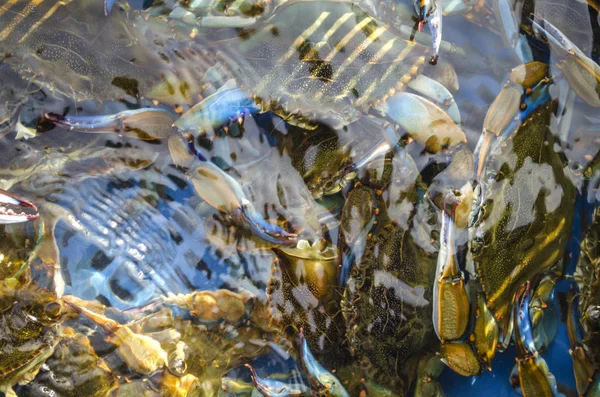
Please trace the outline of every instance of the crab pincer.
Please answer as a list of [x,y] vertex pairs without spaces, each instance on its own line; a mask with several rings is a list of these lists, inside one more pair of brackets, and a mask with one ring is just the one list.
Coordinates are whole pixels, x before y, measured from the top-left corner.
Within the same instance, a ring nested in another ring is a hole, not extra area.
[[169,148],[173,161],[177,165],[188,169],[188,174],[198,194],[211,206],[227,214],[234,223],[250,231],[262,239],[275,244],[292,245],[296,243],[298,236],[294,233],[289,233],[279,226],[268,222],[258,213],[252,204],[247,198],[240,183],[211,162],[205,161],[204,157],[197,153],[190,153],[193,149],[180,137],[174,136],[169,139]]
[[21,197],[4,190],[0,189],[0,224],[5,224],[20,223],[34,220],[38,218],[39,214],[35,205]]
[[253,366],[249,364],[244,364],[251,372],[252,381],[256,389],[265,397],[278,397],[301,396],[307,396],[311,395],[307,391],[288,383],[273,379],[263,378],[257,374]]
[[86,317],[94,322],[108,335],[107,340],[117,346],[117,350],[124,361],[132,370],[142,375],[148,375],[164,367],[169,360],[167,354],[162,348],[159,342],[149,336],[135,333],[128,327],[123,325],[100,314],[94,312],[78,304],[79,300],[66,295],[63,300],[73,311]]
[[320,395],[324,395],[334,397],[349,397],[349,394],[336,376],[322,366],[314,357],[308,345],[302,329],[300,329],[300,341],[301,347],[300,352],[302,364],[306,371],[307,376],[312,388]]
[[58,115],[49,113],[44,116],[57,125],[73,130],[90,133],[117,133],[129,137],[145,140],[153,140],[161,138],[166,138],[172,135],[173,127],[173,118],[170,112],[159,108],[141,108],[139,109],[122,111],[115,114],[96,116],[86,116]]
[[521,390],[524,397],[533,396],[558,396],[558,391],[556,381],[544,359],[539,354],[535,347],[533,332],[529,311],[531,294],[530,289],[530,283],[527,282],[520,287],[515,296],[514,315],[515,326],[514,335],[517,351],[517,365]]
[[577,326],[576,313],[577,303],[576,305],[577,298],[574,289],[571,289],[567,296],[568,308],[567,329],[569,338],[570,346],[569,352],[571,356],[573,364],[573,369],[577,391],[579,395],[583,396],[589,388],[593,380],[596,369],[594,365],[579,338]]
[[420,34],[420,32],[423,24],[428,23],[432,38],[432,45],[434,52],[429,62],[429,63],[436,66],[439,56],[439,51],[441,43],[442,33],[442,8],[437,6],[435,0],[415,0],[414,3],[415,8],[418,14],[417,21],[417,29]]
[[194,106],[180,117],[173,125],[183,132],[191,132],[195,137],[204,132],[211,135],[219,128],[232,123],[249,114],[257,113],[259,109],[255,103],[246,92],[239,88],[230,87],[226,85]]

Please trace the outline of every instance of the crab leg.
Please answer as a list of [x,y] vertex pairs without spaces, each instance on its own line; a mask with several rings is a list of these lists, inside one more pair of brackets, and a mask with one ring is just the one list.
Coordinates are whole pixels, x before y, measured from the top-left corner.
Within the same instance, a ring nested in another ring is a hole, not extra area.
[[329,371],[319,364],[313,355],[304,336],[303,330],[301,328],[300,333],[301,352],[300,352],[302,363],[305,369],[309,381],[311,385],[318,393],[325,392],[327,396],[336,397],[349,397],[348,393],[337,378]]
[[532,328],[536,348],[539,352],[545,350],[552,342],[555,338],[558,331],[559,318],[557,318],[559,310],[556,300],[554,292],[557,276],[553,274],[549,274],[543,278],[533,292],[529,309],[531,318]]
[[575,305],[576,296],[574,291],[572,288],[567,296],[568,306],[568,312],[567,327],[570,344],[570,348],[569,352],[573,362],[573,368],[576,386],[578,394],[584,396],[589,387],[595,372],[595,368],[583,347],[579,339],[577,331],[577,325],[575,317],[575,312],[577,305]]
[[309,395],[307,392],[299,388],[295,388],[293,385],[272,379],[263,378],[258,375],[257,374],[253,366],[249,364],[244,364],[251,372],[251,378],[257,390],[265,397],[278,397],[301,396],[305,396]]
[[512,133],[517,130],[518,126],[529,117],[534,110],[549,99],[549,79],[544,78],[547,72],[547,65],[539,62],[533,62],[516,67],[512,70],[509,80],[504,86],[488,110],[484,121],[483,134],[478,143],[474,153],[475,157],[475,168],[477,179],[481,179],[481,175],[487,156],[492,148],[500,144]]
[[600,66],[587,56],[557,28],[543,18],[537,17],[544,26],[530,18],[535,28],[545,34],[549,42],[552,49],[561,59],[557,63],[557,65],[564,75],[571,87],[577,94],[581,98],[592,107],[600,107]]
[[39,216],[36,206],[22,198],[7,191],[0,189],[0,224],[5,224],[20,223],[34,220],[38,218]]
[[205,161],[198,161],[196,156],[190,153],[191,148],[179,137],[174,136],[169,139],[169,149],[173,160],[176,165],[188,168],[191,180],[198,194],[211,206],[227,214],[239,225],[251,231],[256,235],[266,241],[276,244],[296,244],[297,235],[286,231],[277,225],[269,223],[257,212],[252,204],[246,197],[241,185],[236,180],[212,163]]
[[514,306],[514,316],[516,323],[514,334],[517,351],[517,363],[520,385],[524,397],[536,396],[543,397],[558,396],[558,391],[556,381],[549,369],[544,359],[540,356],[535,347],[529,312],[530,292],[530,283],[526,282],[517,292],[516,297],[516,303]]
[[173,125],[184,132],[191,132],[195,137],[203,133],[211,133],[220,128],[238,120],[245,115],[258,112],[259,110],[253,99],[251,99],[247,93],[238,88],[225,88],[216,92],[194,106],[180,117]]
[[127,365],[136,372],[143,375],[148,375],[165,366],[168,361],[167,353],[163,350],[159,342],[148,336],[135,333],[127,327],[120,324],[115,321],[81,306],[77,302],[77,298],[73,299],[69,296],[62,297],[67,305],[75,312],[83,315],[93,321],[101,327],[103,331],[109,334],[108,341],[116,345],[119,353]]
[[140,109],[123,111],[116,114],[101,116],[62,116],[51,114],[45,114],[47,118],[56,124],[72,130],[77,130],[90,133],[99,133],[114,132],[125,135],[132,136],[144,140],[151,140],[169,137],[172,133],[172,127],[173,119],[171,115],[168,111],[157,108],[144,108]]

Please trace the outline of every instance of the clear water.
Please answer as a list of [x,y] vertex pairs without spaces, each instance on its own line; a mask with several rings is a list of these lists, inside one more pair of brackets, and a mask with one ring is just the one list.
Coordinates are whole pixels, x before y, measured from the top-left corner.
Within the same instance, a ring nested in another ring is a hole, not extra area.
[[[0,226],[4,283],[36,284],[54,292],[109,306],[105,314],[124,324],[150,313],[167,296],[210,290],[246,291],[264,305],[277,251],[273,244],[253,235],[205,200],[202,189],[212,189],[212,185],[194,185],[194,169],[178,168],[167,137],[142,141],[129,131],[122,134],[104,130],[97,134],[53,124],[48,114],[65,116],[108,115],[143,107],[158,107],[170,111],[174,119],[199,101],[199,92],[191,103],[178,103],[174,93],[152,96],[150,85],[175,76],[183,81],[204,73],[213,53],[189,55],[180,40],[180,25],[171,23],[172,32],[159,31],[165,27],[128,19],[129,36],[121,34],[122,8],[105,17],[100,3],[79,8],[72,4],[58,7],[57,15],[80,16],[77,22],[66,19],[64,26],[41,24],[22,45],[1,35],[28,34],[23,26],[44,15],[43,6],[28,14],[24,2],[0,0],[0,77],[2,129],[0,133],[0,188],[17,194],[35,203],[41,214],[39,221]],[[311,242],[322,239],[335,248],[348,246],[347,235],[353,235],[350,252],[339,249],[347,264],[367,258],[360,233],[340,231],[345,202],[367,169],[383,169],[383,155],[372,160],[336,193],[317,199],[308,186],[307,170],[321,166],[347,148],[353,149],[348,161],[356,163],[380,141],[390,140],[379,122],[365,117],[336,130],[325,115],[317,116],[317,133],[286,122],[278,114],[267,112],[233,119],[222,128],[195,139],[196,149],[237,181],[260,217]],[[459,110],[468,151],[476,150],[487,112],[514,68],[521,62],[484,18],[478,24],[468,22],[463,15],[444,16],[443,39],[465,53],[452,55],[442,49],[438,65],[425,67],[428,74],[450,63],[455,69],[460,87],[453,95]],[[263,376],[292,372],[300,366],[281,351],[298,340],[293,337],[279,347],[240,359],[238,349],[230,346],[232,363],[215,353],[214,363],[199,363],[203,347],[219,349],[217,341],[187,345],[188,372],[209,383],[199,395],[223,395],[212,365],[230,366],[225,376],[251,382],[244,363],[252,363]],[[547,18],[591,59],[598,63],[600,47],[597,6],[567,0],[560,2],[513,3],[514,15],[526,22],[528,12]],[[495,357],[490,370],[477,377],[463,377],[446,368],[439,379],[446,396],[517,395],[508,381],[517,351],[512,346]],[[570,142],[557,152],[583,168],[600,149],[596,136],[600,118],[597,110],[578,98],[568,105],[573,112],[566,139]],[[573,282],[562,279],[556,288],[561,311],[558,335],[543,356],[557,379],[559,393],[576,396],[566,325],[565,296]],[[64,323],[90,338],[97,354],[114,374],[159,387],[162,375],[151,376],[128,370],[126,360],[107,345],[103,331],[84,317]],[[574,175],[578,190],[569,242],[563,256],[568,275],[576,270],[580,243],[596,203],[589,201],[585,185]],[[417,139],[407,144],[406,151],[428,186],[456,152],[428,153]],[[18,396],[72,395],[77,386],[61,386],[55,367],[47,366],[27,385],[14,387]],[[556,65],[562,59],[537,37],[528,37],[533,59],[550,64],[550,74],[557,76],[549,95],[554,100],[568,87]],[[439,217],[434,225],[416,224],[409,233],[431,233],[410,241],[435,259],[439,248]],[[113,79],[121,74],[138,78],[141,96],[126,90]],[[225,48],[239,30],[228,28],[207,34]],[[431,285],[409,285],[404,293],[427,294],[425,310],[431,310]],[[389,205],[393,224],[407,223],[406,207]],[[209,322],[199,327],[216,338],[229,333]],[[157,49],[153,28],[165,38],[165,55]],[[320,102],[302,99],[297,102],[317,114]],[[311,346],[326,366],[336,357]],[[400,188],[413,189],[415,175],[405,174]],[[549,127],[556,137],[566,138],[557,121]],[[291,32],[297,31],[304,21],[300,15],[297,21],[287,21]],[[401,16],[410,19],[413,4],[399,4],[397,10],[409,10]],[[430,46],[426,27],[416,40]],[[190,314],[180,308],[172,312],[190,322]],[[368,220],[356,215],[355,226],[366,227]],[[331,283],[327,287],[341,296],[345,289]],[[247,86],[256,76],[235,76]],[[182,61],[173,56],[175,50],[192,58]],[[334,152],[328,151],[325,138],[333,138]],[[227,70],[215,80],[223,83],[230,77]],[[56,255],[38,249],[55,245]],[[133,8],[147,8],[147,2],[130,3]],[[371,13],[374,6],[366,2],[359,5]],[[250,64],[255,60],[245,52],[242,58]],[[380,18],[394,16],[387,8]],[[423,200],[425,187],[415,190]],[[257,45],[256,54],[268,51]],[[336,107],[326,100],[322,106]],[[196,47],[207,44],[198,39]],[[533,210],[522,217],[535,216]],[[204,98],[213,91],[203,90]],[[344,336],[336,343],[346,344]]]

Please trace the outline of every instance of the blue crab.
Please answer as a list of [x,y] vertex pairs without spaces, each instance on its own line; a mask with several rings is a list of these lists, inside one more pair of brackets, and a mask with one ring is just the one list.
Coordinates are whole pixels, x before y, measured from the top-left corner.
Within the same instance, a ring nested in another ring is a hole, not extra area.
[[[182,130],[197,133],[216,128],[248,112],[271,110],[283,116],[288,122],[314,128],[313,120],[329,122],[338,127],[349,124],[371,109],[403,127],[422,143],[432,140],[452,145],[465,140],[459,126],[460,116],[450,93],[443,86],[420,74],[423,66],[425,47],[407,42],[396,32],[387,28],[351,3],[334,1],[321,3],[307,1],[284,4],[273,10],[273,15],[258,21],[240,37],[235,29],[170,25],[159,17],[154,17],[151,10],[145,14],[129,13],[132,24],[146,40],[147,51],[163,48],[162,56],[177,64],[183,59],[198,57],[179,49],[174,40],[190,42],[190,35],[200,46],[198,51],[204,55],[204,64],[214,62],[216,67],[191,71],[186,73],[163,72],[162,83],[145,92],[146,97],[170,103],[196,103],[192,99],[202,91],[191,72],[207,77],[209,86],[221,82],[214,89],[204,89],[206,97],[174,124]],[[305,17],[307,23],[297,24],[290,31],[287,21],[299,12]],[[422,109],[430,117],[420,121],[413,114]],[[259,47],[266,51],[262,58],[254,56]],[[363,71],[357,76],[350,76],[355,67]],[[226,79],[233,79],[237,85],[223,85]],[[279,63],[271,64],[272,58],[278,55]],[[303,78],[304,84],[297,85],[294,80]],[[407,90],[414,90],[422,96],[411,95]],[[375,75],[382,76],[381,81],[372,80]],[[432,132],[426,132],[427,126],[434,127]],[[297,51],[300,56],[299,61],[293,56]],[[222,40],[227,36],[232,36],[232,40]],[[248,93],[237,87],[247,87]],[[403,105],[409,106],[409,110],[403,110]]]
[[[560,155],[552,145],[540,147],[537,142],[554,140],[549,124],[556,105],[547,94],[549,81],[543,77],[546,69],[537,64],[524,65],[532,80],[523,86],[534,86],[523,98],[522,112],[529,112],[520,124],[496,129],[500,123],[492,118],[495,114],[490,112],[475,155],[474,174],[478,184],[472,197],[474,211],[469,222],[463,222],[463,227],[469,225],[470,255],[475,267],[467,267],[471,273],[470,289],[478,292],[470,301],[479,303],[477,320],[485,318],[483,330],[488,330],[487,335],[475,333],[468,326],[468,298],[465,279],[456,259],[441,267],[439,283],[448,290],[434,302],[438,336],[446,344],[459,344],[470,354],[471,344],[479,360],[472,360],[469,372],[447,359],[452,368],[463,374],[478,374],[485,365],[489,365],[499,339],[502,346],[509,341],[515,320],[512,315],[513,298],[522,284],[530,279],[537,289],[534,295],[543,302],[548,299],[547,292],[552,290],[553,282],[542,279],[544,275],[555,274],[554,266],[563,256],[570,233],[576,190]],[[454,246],[465,243],[449,234]],[[464,307],[462,316],[453,314],[460,307]],[[464,188],[458,188],[459,196],[465,196]],[[529,179],[523,180],[526,174],[528,179],[535,175],[535,183]],[[537,284],[549,283],[550,289]],[[536,325],[543,315],[536,315]],[[500,332],[494,330],[497,322]],[[479,339],[490,342],[479,343]]]
[[15,391],[18,395],[28,395],[34,397],[48,395],[53,391],[63,396],[103,397],[114,391],[118,384],[115,374],[109,369],[106,363],[96,353],[87,336],[65,326],[62,333],[60,342],[55,346],[53,355],[47,359],[40,371],[30,383],[17,387]]
[[[548,65],[538,62],[532,62],[513,69],[510,78],[491,107],[484,123],[484,129],[475,151],[473,211],[467,216],[469,252],[466,268],[470,274],[468,284],[456,260],[446,262],[440,273],[438,289],[446,288],[446,294],[439,293],[434,305],[436,331],[442,343],[442,356],[446,363],[456,371],[465,375],[476,375],[491,361],[497,345],[503,348],[508,345],[514,329],[519,355],[517,372],[521,378],[522,394],[551,396],[557,393],[553,377],[538,353],[548,342],[541,323],[548,323],[545,308],[551,301],[556,278],[562,274],[559,264],[565,252],[571,229],[576,193],[576,175],[572,173],[562,152],[555,121],[561,117],[559,102],[551,98],[550,88],[557,76],[548,76]],[[597,106],[599,73],[592,61],[574,50],[559,62],[574,91],[591,106]],[[548,34],[553,50],[560,42],[563,49],[573,44],[544,20],[533,24]],[[455,197],[465,197],[464,187],[454,185]],[[443,349],[454,344],[457,352],[446,355]],[[471,356],[468,366],[454,358]],[[476,318],[471,327],[465,316],[470,312]],[[454,247],[466,241],[454,238]],[[459,306],[464,308],[462,315],[456,315]],[[481,320],[481,332],[478,332],[477,322]],[[578,82],[567,74],[579,76]],[[581,79],[592,82],[584,84]]]
[[[436,250],[432,243],[435,226],[435,211],[423,197],[424,187],[411,157],[402,148],[396,152],[389,148],[366,162],[348,196],[341,215],[337,248],[324,240],[318,240],[311,244],[304,240],[295,248],[279,248],[268,293],[273,319],[284,326],[288,335],[300,335],[323,368],[334,369],[340,383],[352,396],[365,391],[369,395],[405,395],[414,385],[416,396],[440,389],[434,379],[440,372],[433,352],[440,346],[433,336],[431,305]],[[324,388],[326,382],[312,383],[313,391]]]
[[16,396],[12,387],[18,384],[25,384],[32,380],[43,364],[52,354],[60,336],[60,326],[59,321],[62,314],[62,303],[56,299],[54,294],[33,284],[22,286],[9,286],[3,280],[0,284],[1,319],[2,329],[0,340],[0,391],[9,396]]
[[[127,364],[128,370],[121,373],[145,375],[145,382],[120,383],[118,390],[125,395],[135,395],[145,389],[154,390],[158,395],[171,396],[215,396],[222,387],[222,377],[232,370],[272,350],[290,349],[290,345],[280,337],[278,328],[272,324],[262,298],[243,290],[236,293],[228,290],[199,290],[185,295],[181,294],[164,296],[151,304],[129,313],[120,313],[120,323],[110,319],[111,312],[104,306],[70,296],[64,296],[67,305],[91,320],[93,325],[103,329],[111,343],[121,344],[116,349],[119,358]],[[119,332],[128,337],[124,338],[118,336]],[[103,358],[109,360],[105,351]]]
[[[175,124],[180,130],[197,134],[215,127],[246,112],[273,111],[292,124],[313,128],[315,120],[340,128],[360,118],[362,114],[371,111],[401,126],[420,143],[455,145],[465,139],[458,125],[460,117],[451,95],[442,85],[421,74],[426,48],[416,44],[407,43],[397,32],[390,30],[351,3],[301,1],[282,5],[274,10],[272,16],[258,22],[240,38],[224,41],[222,29],[211,29],[220,34],[221,39],[207,46],[221,52],[225,69],[234,71],[232,77],[237,83],[237,87],[225,88],[196,105],[181,117]],[[288,20],[301,13],[307,22],[289,26]],[[215,109],[217,103],[227,110],[218,115]],[[196,40],[204,40],[205,29],[196,34]],[[253,54],[240,63],[241,54]],[[406,91],[415,90],[418,95]],[[242,67],[242,73],[235,73]]]
[[[106,101],[123,98],[144,105],[148,98],[169,105],[194,106],[174,123],[180,130],[198,135],[226,124],[249,112],[273,111],[294,124],[314,128],[315,120],[342,127],[370,113],[401,126],[405,131],[432,151],[464,141],[458,109],[447,89],[421,73],[424,67],[426,47],[408,42],[397,32],[388,28],[350,2],[334,1],[318,3],[307,1],[284,4],[274,9],[271,16],[257,20],[242,33],[226,24],[211,27],[180,24],[149,11],[133,11],[122,3],[100,22],[96,19],[98,3],[61,3],[47,11],[45,4],[37,6],[36,13],[23,13],[23,21],[6,33],[7,37],[1,41],[0,52],[16,62],[10,64],[20,77],[52,92],[78,100],[88,99]],[[161,138],[170,135],[169,115],[161,109],[127,110],[115,115],[94,117],[46,114],[48,119],[68,128],[92,132],[142,132],[140,138]],[[19,7],[11,3],[0,16],[3,20],[19,13]],[[69,20],[59,32],[48,28],[54,21]],[[302,14],[304,22],[290,29],[288,21]],[[101,40],[102,52],[93,52],[92,40]],[[273,227],[275,239],[287,238],[287,233]],[[81,23],[67,18],[72,12],[80,15]],[[65,48],[54,45],[59,39],[72,44]],[[255,226],[257,220],[243,216],[243,222]],[[76,62],[67,55],[76,51],[81,62]],[[91,30],[107,33],[91,37]],[[220,172],[218,176],[225,184],[226,176]],[[257,50],[262,51],[262,57],[256,57]],[[237,202],[244,202],[243,197],[236,197]],[[271,63],[274,56],[280,62]]]

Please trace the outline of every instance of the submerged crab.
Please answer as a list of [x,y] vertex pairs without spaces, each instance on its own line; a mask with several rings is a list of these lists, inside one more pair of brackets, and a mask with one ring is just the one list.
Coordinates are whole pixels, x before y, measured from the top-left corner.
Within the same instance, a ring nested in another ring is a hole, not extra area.
[[284,325],[292,336],[302,329],[311,350],[326,368],[335,369],[342,385],[354,396],[362,389],[369,394],[385,387],[392,393],[404,395],[410,390],[419,368],[419,379],[415,386],[418,394],[431,380],[427,374],[433,374],[425,364],[439,346],[433,337],[431,308],[436,252],[432,244],[436,214],[423,196],[424,188],[420,181],[418,172],[409,155],[400,149],[399,153],[378,157],[369,162],[364,175],[351,191],[342,212],[339,236],[339,251],[322,240],[311,245],[304,242],[294,249],[284,248],[277,249],[278,258],[269,290],[269,299],[273,318]]
[[104,397],[117,387],[116,377],[103,360],[99,358],[91,345],[88,337],[69,328],[64,330],[60,341],[55,347],[53,355],[46,360],[45,364],[32,382],[17,388],[17,395],[42,396],[48,395],[53,391],[61,396],[94,397]]
[[286,347],[286,342],[278,337],[278,329],[271,326],[267,310],[258,298],[245,291],[237,293],[226,290],[211,291],[197,291],[187,295],[172,295],[165,297],[146,307],[136,310],[136,315],[129,316],[123,325],[107,317],[103,306],[80,300],[73,297],[65,297],[68,305],[104,329],[110,343],[116,346],[116,351],[120,359],[126,363],[130,374],[145,375],[143,382],[123,383],[119,384],[119,394],[134,395],[145,389],[155,391],[157,395],[174,396],[215,395],[221,388],[221,377],[231,370],[269,351],[274,340]]
[[[15,40],[3,40],[0,52],[17,60],[13,67],[23,79],[31,79],[40,86],[66,96],[76,93],[76,99],[112,100],[122,96],[145,105],[144,99],[152,99],[170,105],[196,105],[175,122],[178,129],[196,134],[210,132],[248,112],[273,111],[294,124],[314,128],[316,121],[342,127],[370,112],[397,125],[432,151],[464,141],[458,109],[450,93],[444,86],[422,74],[426,48],[409,42],[350,2],[336,1],[318,2],[298,1],[276,7],[271,16],[254,21],[254,25],[240,32],[226,23],[192,28],[149,12],[133,11],[123,4],[100,22],[93,20],[99,13],[92,4],[62,4],[48,10],[45,5],[32,6],[37,12],[26,12],[22,25],[7,33]],[[142,139],[167,137],[171,132],[170,114],[160,108],[127,110],[114,115],[96,117],[46,114],[46,119],[73,129],[137,134]],[[270,238],[284,242],[293,236],[255,216],[245,203],[243,196],[236,195],[233,207],[214,205],[239,213],[239,222]],[[19,13],[20,7],[11,3],[0,17],[4,19]],[[63,30],[56,31],[49,27],[58,20],[68,20]],[[67,55],[76,51],[81,62],[75,62]],[[226,176],[214,169],[214,176],[225,182]],[[54,44],[59,41],[70,43],[66,48]],[[302,23],[289,24],[302,14]],[[99,44],[103,45],[101,53],[92,51]],[[105,31],[100,35],[91,37],[91,31]],[[77,14],[81,23],[67,17]]]
[[[523,395],[553,395],[557,392],[554,379],[537,351],[546,344],[541,336],[544,310],[552,295],[556,277],[561,276],[560,262],[564,255],[571,231],[576,197],[575,179],[562,152],[557,122],[563,115],[557,112],[561,104],[550,96],[550,87],[557,76],[548,76],[548,65],[532,62],[513,69],[510,79],[488,112],[484,125],[484,130],[475,152],[475,203],[470,222],[469,251],[466,268],[470,273],[471,291],[475,291],[476,297],[471,297],[471,308],[478,301],[478,310],[469,309],[468,295],[462,270],[456,265],[440,269],[439,288],[445,287],[448,293],[439,295],[434,304],[436,332],[442,343],[442,357],[454,370],[465,375],[476,375],[491,361],[499,339],[501,348],[507,346],[514,328],[518,351],[518,370]],[[572,73],[598,83],[600,76],[596,68],[580,54],[573,53],[570,62],[579,63],[580,68],[569,68],[564,75]],[[597,85],[573,87],[588,104],[595,106],[597,99]],[[443,351],[453,344],[463,357],[472,356],[468,368],[456,361],[457,352]],[[550,39],[568,46],[569,42],[556,31],[545,30]],[[477,317],[472,327],[468,326],[468,312]],[[464,195],[463,188],[455,187],[456,196]],[[477,333],[479,319],[484,319],[480,330],[488,333]],[[455,246],[465,243],[454,237]],[[463,320],[457,323],[455,312]],[[546,21],[546,29],[552,29]]]
[[1,322],[0,343],[0,390],[9,396],[17,396],[11,388],[18,384],[25,384],[31,381],[35,376],[44,362],[52,355],[60,335],[60,327],[57,323],[62,313],[62,303],[56,300],[56,296],[48,291],[33,284],[15,288],[7,286],[5,282],[0,282],[0,306]]

